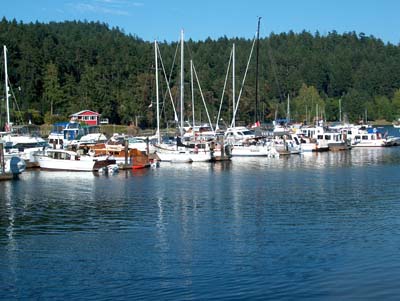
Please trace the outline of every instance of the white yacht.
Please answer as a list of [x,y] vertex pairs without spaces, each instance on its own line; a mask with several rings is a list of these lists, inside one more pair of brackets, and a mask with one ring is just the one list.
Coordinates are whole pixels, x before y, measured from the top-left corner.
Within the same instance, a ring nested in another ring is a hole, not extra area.
[[4,145],[4,151],[6,155],[18,156],[25,161],[29,168],[37,165],[36,154],[44,150],[49,144],[44,139],[39,136],[39,132],[31,132],[26,130],[34,128],[34,126],[30,125],[28,126],[12,126],[12,132],[4,134],[0,137],[3,141]]
[[39,156],[38,161],[41,169],[54,170],[77,171],[97,171],[101,168],[116,163],[116,161],[107,157],[97,157],[86,155],[80,155],[79,153],[62,149],[52,149],[46,151],[46,153]]
[[341,129],[341,133],[350,140],[352,147],[384,147],[391,146],[395,145],[395,140],[387,137],[376,128],[369,126],[348,126],[350,127],[345,127]]

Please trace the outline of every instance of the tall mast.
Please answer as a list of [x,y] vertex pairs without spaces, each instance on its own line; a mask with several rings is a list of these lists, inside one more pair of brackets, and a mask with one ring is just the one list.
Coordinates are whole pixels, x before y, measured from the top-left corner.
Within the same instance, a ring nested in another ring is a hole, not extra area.
[[5,45],[3,45],[4,55],[4,59],[5,77],[5,89],[6,105],[7,123],[7,128],[10,129],[10,121],[9,102],[9,92],[8,79],[7,60],[7,49]]
[[287,107],[287,121],[286,121],[288,125],[290,122],[290,117],[291,119],[290,114],[290,97],[288,92]]
[[260,23],[261,17],[259,17],[258,20],[257,37],[256,56],[256,87],[255,85],[256,92],[255,99],[256,97],[255,114],[255,122],[258,122],[259,120],[259,110],[258,89],[258,85],[259,59],[259,41]]
[[180,133],[182,137],[183,135],[184,118],[183,114],[184,96],[184,42],[184,33],[182,29],[181,32],[181,68],[180,95],[180,105],[181,113],[180,111],[181,116],[181,120]]
[[192,105],[192,126],[194,130],[195,124],[195,117],[194,100],[194,86],[193,79],[194,81],[193,74],[193,60],[190,60],[190,64],[191,78],[191,87]]
[[159,105],[159,95],[158,76],[158,48],[156,39],[154,43],[155,55],[155,70],[156,88],[156,105],[157,123],[157,141],[159,145],[161,143],[160,132],[160,124]]
[[233,57],[232,64],[232,92],[233,110],[233,121],[232,126],[235,127],[235,118],[236,106],[235,89],[235,44],[233,44],[232,53],[232,59]]

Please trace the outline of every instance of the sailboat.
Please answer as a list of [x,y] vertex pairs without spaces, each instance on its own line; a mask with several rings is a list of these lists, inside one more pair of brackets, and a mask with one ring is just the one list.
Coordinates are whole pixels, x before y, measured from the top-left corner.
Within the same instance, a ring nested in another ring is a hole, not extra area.
[[[184,135],[183,131],[184,127],[183,109],[184,107],[184,44],[184,35],[182,30],[180,39],[181,47],[180,93],[180,135],[176,140],[176,144],[162,144],[160,136],[160,125],[159,118],[160,118],[159,109],[158,74],[158,46],[155,40],[155,51],[156,87],[157,117],[157,143],[155,146],[157,155],[161,161],[166,161],[176,163],[206,162],[214,161],[214,151],[210,145],[206,142],[190,144],[184,144],[181,139]],[[193,68],[192,63],[190,68]],[[176,115],[175,118],[177,120]]]
[[[232,148],[231,153],[232,157],[247,156],[255,157],[253,156],[279,157],[279,155],[275,148],[273,143],[264,137],[256,137],[254,130],[243,127],[237,127],[235,121],[243,86],[245,81],[247,72],[254,48],[255,42],[257,42],[257,67],[258,65],[258,47],[259,39],[260,17],[258,21],[257,37],[253,42],[246,69],[238,99],[236,99],[235,92],[235,44],[232,48],[232,87],[233,93],[232,97],[233,101],[233,115],[231,125],[224,134],[226,141],[231,144]],[[257,93],[258,87],[258,67],[256,70],[256,95],[255,118],[255,122],[252,127],[258,127],[260,126],[258,110],[258,97]]]
[[[160,160],[163,161],[178,163],[192,163],[188,150],[177,145],[166,145],[161,143],[160,128],[159,98],[158,75],[158,45],[156,40],[154,44],[155,48],[155,68],[156,90],[156,96],[157,132],[157,144],[155,144],[156,152],[157,155]],[[181,94],[181,111],[183,111],[183,31],[181,31]],[[183,129],[183,116],[181,116],[181,136]]]
[[9,100],[10,94],[10,90],[7,66],[7,48],[4,44],[3,48],[4,56],[5,86],[5,90],[6,110],[7,120],[4,128],[5,132],[0,132],[0,138],[2,138],[4,143],[4,152],[9,155],[18,156],[27,162],[28,166],[33,166],[37,165],[36,156],[37,152],[42,151],[48,144],[44,139],[40,137],[37,131],[31,132],[31,129],[35,129],[34,125],[22,126],[15,126],[11,123],[10,118]]

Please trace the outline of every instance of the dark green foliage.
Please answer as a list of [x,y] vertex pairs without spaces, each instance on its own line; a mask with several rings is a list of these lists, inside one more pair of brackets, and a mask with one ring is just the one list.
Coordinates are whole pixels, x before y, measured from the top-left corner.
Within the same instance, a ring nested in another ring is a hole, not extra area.
[[[0,23],[0,42],[8,47],[8,66],[10,81],[14,89],[20,110],[24,112],[31,110],[40,114],[35,120],[49,121],[61,118],[67,119],[70,114],[85,109],[97,110],[112,123],[123,124],[137,124],[143,127],[155,127],[155,104],[154,43],[144,41],[137,37],[125,34],[117,28],[109,28],[106,24],[91,22],[36,23],[24,24],[4,19]],[[311,120],[318,104],[319,114],[329,120],[337,120],[339,116],[339,99],[342,99],[342,114],[348,116],[351,122],[363,119],[368,111],[368,119],[396,119],[400,117],[400,47],[384,43],[379,39],[352,32],[341,34],[333,32],[326,35],[288,32],[290,33],[274,34],[260,40],[259,90],[260,114],[264,121],[279,117],[285,117],[287,94],[293,100],[291,116],[299,121]],[[216,122],[227,67],[232,44],[236,44],[236,98],[239,93],[251,47],[252,40],[223,37],[217,40],[208,39],[197,42],[190,40],[185,43],[185,120],[192,120],[189,57],[193,60],[212,122]],[[177,43],[163,43],[159,45],[167,75],[171,75],[170,87],[174,103],[179,113],[179,52]],[[247,124],[254,121],[255,89],[255,53],[253,53],[238,112],[237,120]],[[164,77],[160,71],[160,94],[163,125],[172,124],[174,117]],[[232,117],[232,80],[229,74],[220,118],[229,125]],[[195,120],[206,122],[206,115],[199,89],[195,84]],[[1,125],[4,121],[4,102],[1,102]],[[0,91],[4,96],[4,84]]]

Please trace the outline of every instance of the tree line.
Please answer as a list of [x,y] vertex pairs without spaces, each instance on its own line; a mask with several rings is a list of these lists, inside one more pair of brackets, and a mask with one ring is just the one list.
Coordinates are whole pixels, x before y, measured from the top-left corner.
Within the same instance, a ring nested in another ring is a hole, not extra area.
[[[50,123],[60,120],[68,120],[69,115],[84,109],[90,109],[98,112],[115,124],[137,124],[144,128],[156,125],[154,43],[145,41],[118,28],[111,28],[106,24],[98,22],[24,23],[3,18],[0,23],[0,42],[8,48],[8,74],[12,89],[11,110],[13,123],[26,123],[28,119],[37,124]],[[318,115],[329,121],[335,121],[345,117],[352,122],[368,119],[392,121],[400,117],[400,47],[361,33],[351,32],[340,34],[334,31],[324,35],[304,31],[300,33],[289,32],[261,37],[259,41],[258,113],[262,123],[287,116],[287,99],[290,99],[290,115],[292,120],[309,123]],[[193,60],[201,87],[194,87],[194,113],[196,122],[207,121],[206,111],[202,103],[203,96],[212,122],[215,123],[222,99],[221,122],[229,125],[232,118],[233,87],[231,73],[223,91],[232,45],[235,44],[236,53],[235,60],[236,70],[235,74],[236,98],[242,84],[251,48],[254,41],[250,39],[222,37],[216,40],[209,38],[202,41],[186,40],[185,45],[185,120],[192,120],[191,85],[189,59]],[[167,86],[164,74],[160,71],[160,97],[163,126],[170,126],[175,122],[170,96],[179,112],[179,42],[158,41],[171,93],[167,93]],[[236,119],[244,125],[254,122],[255,114],[256,60],[254,51],[248,67]],[[0,126],[5,122],[4,84],[1,90]],[[4,82],[4,67],[1,75]]]

